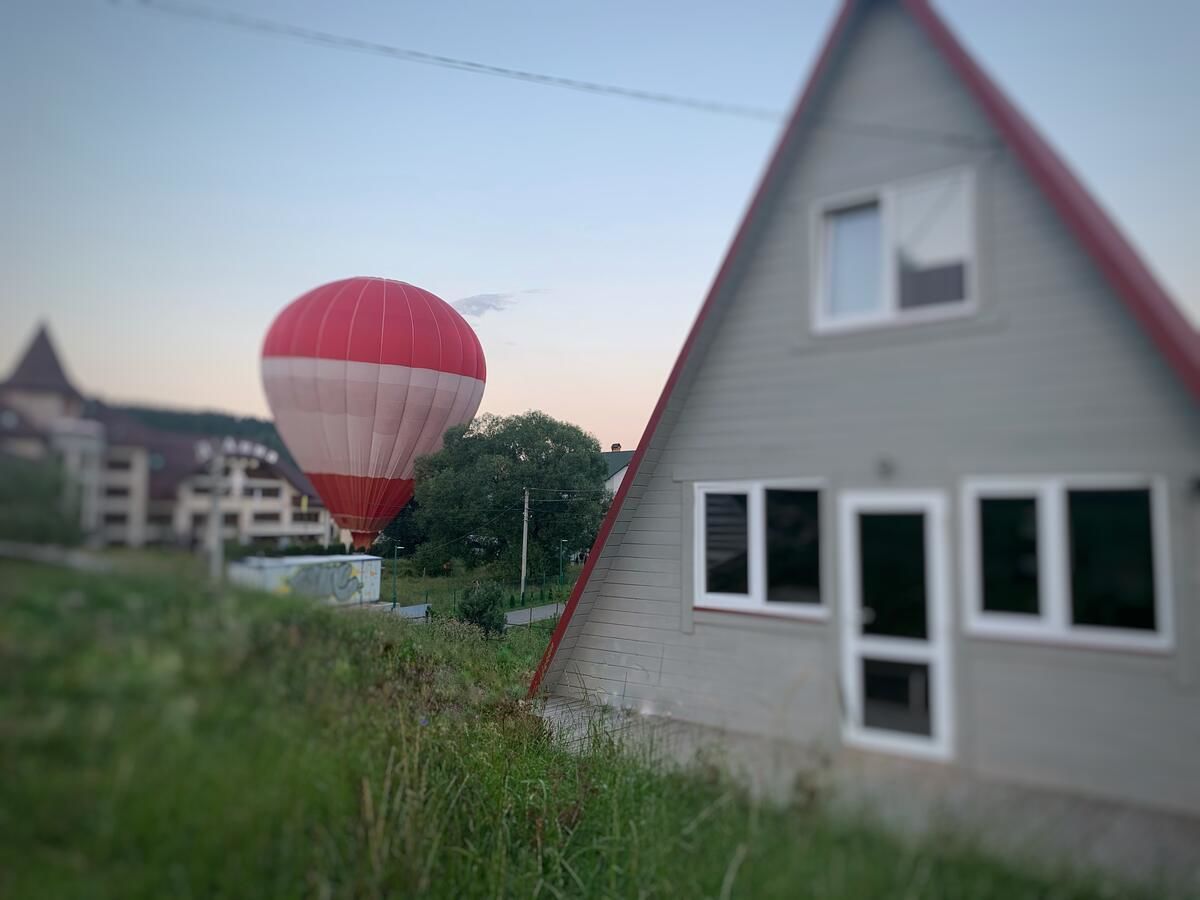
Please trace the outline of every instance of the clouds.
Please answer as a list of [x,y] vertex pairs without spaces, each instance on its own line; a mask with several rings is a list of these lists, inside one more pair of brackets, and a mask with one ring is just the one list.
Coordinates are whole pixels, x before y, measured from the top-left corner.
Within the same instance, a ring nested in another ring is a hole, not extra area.
[[500,312],[509,308],[517,302],[518,295],[547,293],[549,289],[545,288],[532,288],[516,292],[483,293],[466,297],[456,301],[451,305],[464,316],[480,317],[489,312]]
[[511,293],[482,293],[457,300],[452,305],[459,312],[465,316],[472,316],[479,317],[488,312],[499,312],[509,307],[514,300],[515,294]]

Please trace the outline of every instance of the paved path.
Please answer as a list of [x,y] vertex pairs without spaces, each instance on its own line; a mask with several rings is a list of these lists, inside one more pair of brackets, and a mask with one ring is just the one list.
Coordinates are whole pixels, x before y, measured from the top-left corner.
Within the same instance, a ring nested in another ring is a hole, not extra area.
[[527,625],[532,621],[537,621],[551,618],[561,615],[564,604],[549,604],[541,606],[509,611],[505,614],[508,627]]
[[[515,610],[506,612],[506,623],[508,627],[528,626],[530,623],[555,617],[561,615],[564,605],[560,603]],[[415,620],[424,620],[428,604],[419,604],[404,606],[398,606],[393,610],[390,603],[384,602],[367,605],[371,608],[393,613],[402,617]]]

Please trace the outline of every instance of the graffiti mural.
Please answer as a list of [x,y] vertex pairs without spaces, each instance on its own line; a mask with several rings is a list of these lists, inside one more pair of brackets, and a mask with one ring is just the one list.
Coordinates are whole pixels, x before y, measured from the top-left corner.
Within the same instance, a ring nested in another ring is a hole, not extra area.
[[295,592],[320,598],[334,597],[338,602],[344,602],[354,597],[362,589],[362,583],[356,575],[352,564],[348,562],[332,562],[306,566],[293,574],[289,580],[289,585]]

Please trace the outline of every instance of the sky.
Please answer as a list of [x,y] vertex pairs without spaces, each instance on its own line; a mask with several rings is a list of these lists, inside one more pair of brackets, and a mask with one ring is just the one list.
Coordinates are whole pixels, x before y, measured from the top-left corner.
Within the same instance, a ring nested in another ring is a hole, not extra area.
[[[128,0],[3,0],[0,20],[0,372],[12,365],[38,321],[47,321],[70,373],[84,392],[107,400],[267,415],[257,367],[262,338],[277,311],[311,287],[349,275],[372,274],[409,281],[467,309],[487,353],[489,382],[481,411],[509,414],[536,408],[579,424],[602,442],[635,445],[782,125],[597,96],[336,50],[169,17]],[[938,0],[936,6],[977,58],[1082,176],[1194,321],[1200,321],[1200,156],[1199,4],[1189,0],[1012,0],[1000,6],[991,0]],[[199,4],[491,64],[785,111],[795,97],[835,13],[836,0],[672,0],[399,2],[395,0],[195,0]]]

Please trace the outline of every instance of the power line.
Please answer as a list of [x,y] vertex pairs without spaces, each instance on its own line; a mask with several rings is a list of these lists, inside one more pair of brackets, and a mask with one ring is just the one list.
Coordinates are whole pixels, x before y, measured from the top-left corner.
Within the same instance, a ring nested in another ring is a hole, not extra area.
[[509,79],[595,94],[618,96],[627,99],[681,107],[710,113],[777,122],[783,115],[778,111],[746,105],[671,94],[505,67],[366,40],[275,20],[217,9],[203,5],[162,0],[136,0],[139,7],[166,15],[338,49],[383,56],[408,62]]
[[[372,41],[262,17],[253,16],[175,0],[132,0],[137,6],[163,15],[340,50],[372,54],[408,62],[572,90],[755,120],[778,122],[785,116],[780,110],[628,87],[506,67]],[[994,149],[1000,145],[998,138],[973,134],[883,123],[862,122],[836,117],[826,117],[812,123],[813,127],[875,138],[980,149]]]

